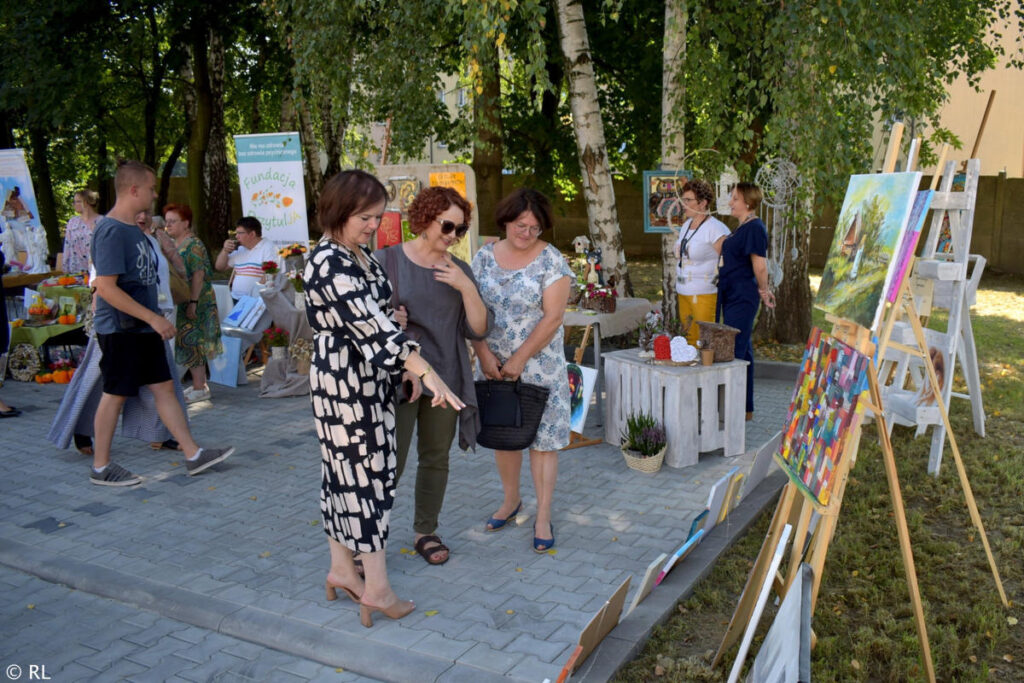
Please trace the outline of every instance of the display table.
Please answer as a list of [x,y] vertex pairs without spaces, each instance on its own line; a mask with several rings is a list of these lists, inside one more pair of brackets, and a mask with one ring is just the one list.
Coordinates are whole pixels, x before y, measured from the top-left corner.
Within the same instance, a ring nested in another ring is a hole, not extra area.
[[50,271],[52,272],[35,274],[27,273],[9,273],[3,276],[3,286],[5,290],[22,288],[28,286],[33,286],[46,279],[52,277],[62,275],[60,271]]
[[83,323],[67,324],[55,324],[34,327],[26,325],[11,328],[10,345],[12,349],[18,344],[26,343],[38,348],[52,338],[76,330],[83,328]]
[[[640,326],[645,317],[654,307],[649,300],[641,298],[618,298],[616,304],[616,311],[612,313],[599,313],[585,309],[567,309],[563,321],[564,327],[591,327],[595,329],[593,336],[594,362],[598,375],[596,386],[598,415],[601,415],[603,403],[602,392],[604,375],[603,374],[600,339],[628,333]],[[584,335],[583,344],[577,353],[580,358],[590,336],[589,331]]]
[[43,297],[58,302],[61,297],[69,297],[74,299],[78,308],[77,312],[80,313],[88,309],[91,305],[91,291],[90,287],[83,285],[64,286],[60,285],[45,285],[41,284],[37,289],[38,293]]
[[638,349],[627,349],[606,354],[604,359],[607,396],[605,419],[605,441],[617,446],[630,413],[642,411],[649,413],[665,426],[668,446],[665,463],[672,467],[684,467],[698,463],[698,453],[723,448],[726,456],[741,455],[745,449],[745,406],[747,361],[739,360],[711,365],[677,366],[654,364],[640,358]]

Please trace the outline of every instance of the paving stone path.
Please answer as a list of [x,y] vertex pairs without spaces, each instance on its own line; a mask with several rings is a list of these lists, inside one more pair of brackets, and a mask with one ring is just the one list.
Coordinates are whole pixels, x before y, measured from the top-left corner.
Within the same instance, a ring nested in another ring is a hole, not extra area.
[[[486,534],[482,526],[501,500],[492,451],[452,452],[450,484],[438,532],[453,551],[449,563],[433,568],[412,552],[411,463],[397,494],[388,557],[390,577],[398,595],[416,600],[417,612],[398,622],[380,618],[371,630],[360,627],[356,605],[348,600],[325,602],[323,582],[328,563],[319,510],[320,457],[307,398],[259,399],[256,376],[246,388],[213,387],[213,400],[189,407],[193,430],[202,445],[234,444],[238,450],[228,461],[199,476],[186,477],[181,454],[151,450],[146,443],[116,438],[114,460],[147,478],[139,488],[113,489],[88,484],[88,459],[73,450],[59,451],[44,439],[63,387],[7,381],[0,394],[25,414],[0,422],[0,446],[5,467],[0,483],[0,666],[41,666],[53,680],[321,681],[554,680],[572,651],[581,630],[620,582],[632,574],[635,587],[650,560],[682,543],[691,520],[703,507],[710,485],[733,465],[749,463],[750,454],[733,459],[705,453],[695,467],[649,475],[626,469],[618,449],[606,444],[562,453],[554,510],[557,552],[538,556],[531,549],[534,497],[527,465],[523,474],[524,509],[517,527]],[[741,522],[721,527],[608,639],[583,672],[588,678],[607,678],[724,548]],[[747,425],[748,452],[781,428],[793,381],[760,379],[757,384],[758,417]],[[595,409],[588,432],[601,433]]]

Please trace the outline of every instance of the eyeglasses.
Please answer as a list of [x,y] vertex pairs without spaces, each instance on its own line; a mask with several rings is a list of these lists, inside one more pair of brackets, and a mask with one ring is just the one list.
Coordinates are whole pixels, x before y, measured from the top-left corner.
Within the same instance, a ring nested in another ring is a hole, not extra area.
[[682,202],[687,204],[692,202],[696,202],[698,200],[694,197],[687,197],[685,196],[681,198]]
[[454,222],[447,220],[439,220],[438,222],[442,229],[442,233],[446,235],[451,234],[454,230],[456,238],[461,238],[467,234],[469,227],[467,223],[455,224]]
[[236,229],[235,232],[236,236],[248,234],[250,231],[240,229]]
[[510,226],[520,233],[525,232],[532,236],[539,235],[543,229],[540,225],[529,225],[521,223],[515,223]]

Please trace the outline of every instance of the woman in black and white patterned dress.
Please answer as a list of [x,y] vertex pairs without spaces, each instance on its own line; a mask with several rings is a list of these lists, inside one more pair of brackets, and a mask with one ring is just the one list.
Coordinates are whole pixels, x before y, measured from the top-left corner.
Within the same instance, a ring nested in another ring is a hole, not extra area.
[[[314,349],[310,380],[313,410],[322,454],[321,508],[330,549],[331,567],[326,580],[327,598],[333,600],[338,587],[359,603],[362,625],[371,627],[374,610],[396,620],[413,611],[413,602],[398,599],[387,578],[384,550],[388,536],[390,511],[393,503],[396,463],[395,390],[403,379],[421,383],[435,395],[434,404],[461,409],[464,405],[417,352],[418,347],[397,326],[390,302],[391,290],[386,274],[366,246],[381,222],[387,191],[374,176],[355,169],[338,174],[326,183],[317,209],[324,237],[310,255],[303,274],[307,317],[314,333]],[[365,572],[365,582],[358,576],[352,552],[360,552]]]

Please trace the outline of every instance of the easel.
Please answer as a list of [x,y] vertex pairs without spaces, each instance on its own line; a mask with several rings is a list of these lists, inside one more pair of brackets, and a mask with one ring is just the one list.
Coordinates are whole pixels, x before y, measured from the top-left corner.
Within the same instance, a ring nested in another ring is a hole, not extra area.
[[[964,165],[966,172],[963,191],[952,191],[956,162],[947,161],[941,186],[932,200],[933,217],[921,255],[914,266],[914,289],[918,298],[917,315],[927,321],[933,306],[947,309],[949,313],[946,333],[926,328],[926,341],[944,354],[945,370],[941,383],[941,395],[947,406],[953,396],[971,401],[974,429],[980,436],[985,436],[985,416],[982,402],[980,374],[970,315],[971,295],[976,289],[985,265],[984,257],[969,255],[969,250],[980,170],[980,160],[971,158]],[[928,468],[929,473],[939,475],[947,428],[933,409],[919,407],[914,415],[890,414],[890,426],[893,421],[909,426],[917,425],[919,434],[929,426],[934,426]],[[924,378],[918,365],[911,366],[907,355],[897,350],[886,357],[881,376],[893,376],[884,389],[888,398],[892,391],[908,397],[912,392],[903,391],[912,370],[917,371],[919,380]],[[957,361],[959,359],[968,393],[953,393],[952,387]],[[939,244],[944,222],[948,227],[951,239],[950,252],[939,251]],[[896,335],[906,344],[913,343],[908,327],[904,324],[897,327]],[[932,189],[938,188],[938,168],[932,180]]]
[[[869,357],[867,409],[873,412],[878,422],[878,434],[916,626],[922,653],[922,661],[928,681],[936,681],[896,464],[884,411],[877,366],[878,360],[890,346],[923,359],[929,380],[950,439],[972,520],[979,532],[1004,606],[1008,603],[977,507],[948,421],[948,417],[908,283],[901,281],[898,298],[883,322],[881,340],[877,350],[871,338],[871,331],[848,321],[832,317],[827,318],[834,324],[831,335]],[[769,530],[713,663],[718,665],[727,651],[733,646],[751,617],[757,592],[767,579],[770,562],[786,524],[792,524],[795,530],[786,580],[778,575],[771,578],[778,594],[784,596],[795,579],[802,557],[814,569],[810,608],[813,613],[820,587],[825,558],[834,532],[849,473],[855,461],[860,435],[859,427],[848,441],[836,475],[835,490],[829,504],[823,507],[801,493],[791,480],[784,489],[770,524]],[[890,340],[894,323],[905,312],[918,346],[898,345]],[[883,172],[892,172],[902,132],[902,124],[895,124]],[[809,534],[814,512],[821,515],[813,532]]]
[[[603,443],[603,439],[599,438],[589,438],[575,431],[571,431],[570,436],[570,443],[560,450],[566,450],[595,445]],[[584,353],[589,341],[593,326],[588,324],[584,330],[584,334],[581,342],[579,346],[574,352],[574,362],[578,365],[582,364]],[[601,388],[599,385],[594,389],[600,393]]]

